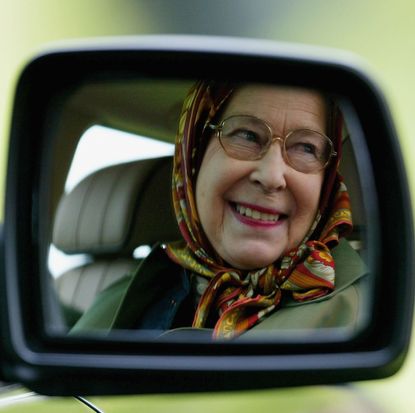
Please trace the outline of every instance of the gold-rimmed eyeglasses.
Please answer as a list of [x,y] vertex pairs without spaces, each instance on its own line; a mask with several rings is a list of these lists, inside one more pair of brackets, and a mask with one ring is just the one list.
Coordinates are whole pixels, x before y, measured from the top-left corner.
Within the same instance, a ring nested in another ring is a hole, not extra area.
[[220,124],[207,124],[209,128],[215,131],[224,150],[230,157],[241,160],[258,160],[265,156],[271,144],[278,140],[281,143],[283,156],[286,163],[296,170],[305,173],[317,173],[326,167],[332,158],[338,154],[334,151],[332,140],[324,134],[308,129],[298,129],[291,131],[283,137],[274,135],[272,129],[268,123],[254,116],[248,115],[235,115],[224,119]]

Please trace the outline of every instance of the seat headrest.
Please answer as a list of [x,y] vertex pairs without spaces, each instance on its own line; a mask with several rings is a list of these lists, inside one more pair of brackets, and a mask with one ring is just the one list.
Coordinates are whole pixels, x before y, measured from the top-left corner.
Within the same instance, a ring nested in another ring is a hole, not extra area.
[[165,157],[137,161],[111,166],[95,172],[83,180],[69,193],[63,196],[58,206],[53,229],[53,242],[57,248],[68,254],[85,253],[96,255],[104,255],[113,254],[130,255],[138,245],[151,245],[158,241],[169,241],[181,238],[173,211],[171,197],[171,183],[172,157]]

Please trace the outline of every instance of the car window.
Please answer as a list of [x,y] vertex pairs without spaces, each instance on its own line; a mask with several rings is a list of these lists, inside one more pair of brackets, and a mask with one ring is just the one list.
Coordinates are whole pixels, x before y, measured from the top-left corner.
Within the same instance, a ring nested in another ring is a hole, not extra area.
[[[164,156],[173,155],[174,147],[172,143],[163,142],[153,138],[142,136],[101,125],[93,125],[84,132],[80,139],[75,152],[73,158],[65,184],[65,192],[71,191],[75,185],[88,175],[98,170],[108,166],[130,161]],[[95,149],[99,147],[99,151]]]

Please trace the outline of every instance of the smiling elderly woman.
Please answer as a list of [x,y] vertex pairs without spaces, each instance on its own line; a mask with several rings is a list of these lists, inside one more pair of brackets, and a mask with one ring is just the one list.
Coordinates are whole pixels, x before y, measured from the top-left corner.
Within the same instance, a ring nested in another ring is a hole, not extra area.
[[190,91],[184,103],[177,136],[173,176],[173,197],[176,216],[183,240],[167,245],[157,245],[133,274],[106,290],[80,320],[73,330],[108,329],[115,328],[165,330],[186,327],[211,329],[214,338],[229,338],[257,329],[292,329],[355,326],[358,320],[358,296],[357,281],[366,273],[359,257],[343,238],[352,228],[348,193],[337,171],[344,128],[341,114],[334,104],[314,90],[255,84],[238,85],[210,82],[198,82]]

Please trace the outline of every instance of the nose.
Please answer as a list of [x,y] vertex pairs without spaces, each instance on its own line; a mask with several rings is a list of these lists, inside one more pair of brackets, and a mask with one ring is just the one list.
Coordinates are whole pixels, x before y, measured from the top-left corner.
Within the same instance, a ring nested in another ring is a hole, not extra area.
[[273,192],[286,188],[286,175],[290,167],[286,163],[283,156],[281,138],[274,139],[273,142],[264,156],[255,162],[255,167],[250,176],[251,181],[260,186],[266,192]]

